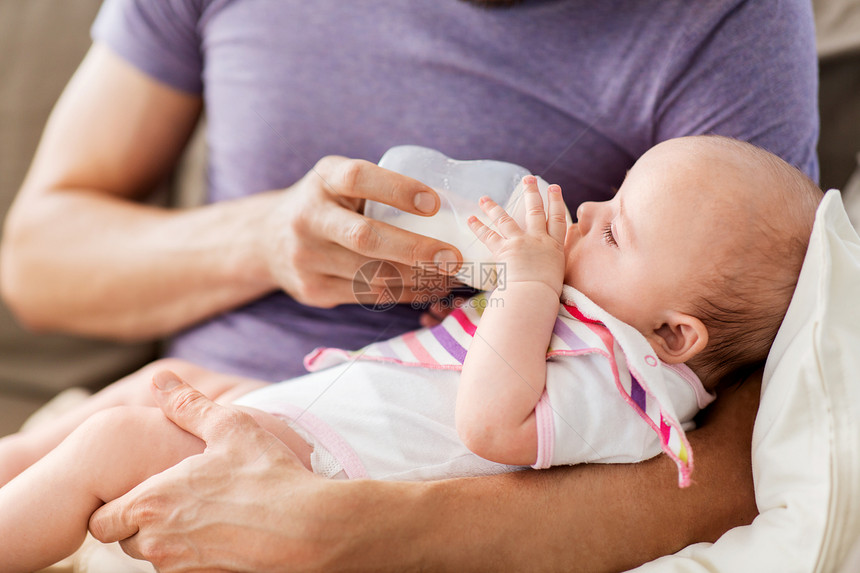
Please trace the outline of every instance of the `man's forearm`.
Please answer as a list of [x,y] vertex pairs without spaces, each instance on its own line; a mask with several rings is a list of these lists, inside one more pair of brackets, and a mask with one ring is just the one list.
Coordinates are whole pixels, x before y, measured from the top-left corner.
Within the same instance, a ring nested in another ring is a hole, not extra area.
[[761,384],[756,380],[724,393],[705,426],[688,435],[697,458],[692,487],[679,490],[675,464],[664,455],[633,465],[594,464],[494,476],[414,484],[357,481],[353,495],[344,495],[346,509],[331,540],[337,548],[329,570],[336,570],[338,566],[369,571],[622,571],[700,541],[713,541],[730,528],[750,523],[756,514],[750,459],[751,432]]
[[271,208],[276,197],[271,193],[185,211],[144,206],[107,195],[77,190],[58,190],[36,194],[15,208],[26,209],[27,217],[19,217],[5,232],[2,255],[3,294],[24,323],[38,330],[59,331],[132,340],[165,335],[257,297],[273,288],[258,247],[260,221]]

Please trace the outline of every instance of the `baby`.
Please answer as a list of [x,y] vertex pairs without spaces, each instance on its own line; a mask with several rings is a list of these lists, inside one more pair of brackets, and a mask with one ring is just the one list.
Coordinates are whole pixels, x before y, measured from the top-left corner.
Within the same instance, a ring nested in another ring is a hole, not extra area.
[[209,372],[184,362],[161,361],[109,387],[52,424],[0,440],[0,538],[0,571],[32,571],[72,553],[82,540],[92,511],[149,477],[203,450],[204,444],[166,419],[148,395],[148,379],[162,385],[176,376],[165,365],[191,381],[206,394],[252,414],[259,423],[289,446],[308,469],[329,478],[434,479],[585,462],[634,462],[664,451],[678,463],[681,485],[688,484],[693,458],[684,434],[719,382],[736,379],[763,364],[791,298],[822,193],[808,178],[778,158],[751,145],[712,135],[669,140],[651,149],[634,164],[613,200],[579,205],[576,224],[567,226],[560,187],[551,185],[545,210],[533,177],[524,178],[527,217],[523,228],[488,198],[480,206],[495,223],[492,230],[473,217],[468,224],[506,270],[505,287],[469,300],[440,324],[354,351],[319,349],[305,360],[312,374],[275,385]]

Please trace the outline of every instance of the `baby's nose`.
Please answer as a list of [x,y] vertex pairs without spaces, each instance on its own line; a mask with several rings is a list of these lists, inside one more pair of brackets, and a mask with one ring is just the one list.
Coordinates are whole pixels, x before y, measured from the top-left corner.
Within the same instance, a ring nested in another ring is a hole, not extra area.
[[576,211],[577,224],[579,227],[579,231],[584,234],[588,232],[590,217],[593,211],[594,203],[592,202],[583,202],[578,207]]

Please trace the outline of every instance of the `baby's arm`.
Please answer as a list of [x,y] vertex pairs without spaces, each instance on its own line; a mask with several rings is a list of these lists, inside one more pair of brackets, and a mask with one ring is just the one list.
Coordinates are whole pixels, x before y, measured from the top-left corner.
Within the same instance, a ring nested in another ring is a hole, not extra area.
[[503,209],[489,199],[482,199],[481,206],[494,221],[499,232],[492,231],[473,217],[469,223],[473,231],[493,253],[497,263],[505,265],[506,281],[490,297],[464,363],[456,407],[456,422],[459,435],[468,448],[481,457],[500,463],[519,465],[534,465],[537,455],[537,435],[534,410],[546,385],[546,352],[557,315],[564,274],[564,239],[567,227],[564,204],[560,188],[554,184],[549,191],[548,218],[543,208],[534,177],[525,177],[526,229],[521,229]]

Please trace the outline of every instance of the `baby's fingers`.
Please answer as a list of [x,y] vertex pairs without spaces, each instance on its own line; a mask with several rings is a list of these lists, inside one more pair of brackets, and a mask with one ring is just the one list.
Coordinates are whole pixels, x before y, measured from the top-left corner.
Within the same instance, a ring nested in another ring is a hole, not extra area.
[[522,233],[522,230],[515,220],[499,205],[489,197],[485,196],[478,201],[481,208],[488,216],[500,235],[510,238]]
[[547,217],[539,190],[538,191],[537,181],[535,176],[530,175],[524,177],[522,181],[524,188],[524,192],[523,196],[525,208],[525,225],[528,232],[547,232]]
[[475,216],[470,216],[467,221],[468,226],[479,240],[493,252],[495,252],[500,247],[503,237],[482,222]]
[[560,243],[564,244],[567,227],[566,208],[561,190],[558,185],[553,184],[548,187],[548,215],[546,223],[546,228],[549,235],[555,240]]

